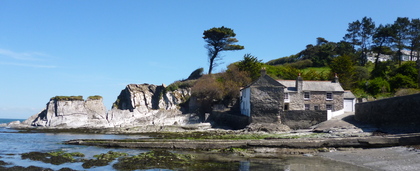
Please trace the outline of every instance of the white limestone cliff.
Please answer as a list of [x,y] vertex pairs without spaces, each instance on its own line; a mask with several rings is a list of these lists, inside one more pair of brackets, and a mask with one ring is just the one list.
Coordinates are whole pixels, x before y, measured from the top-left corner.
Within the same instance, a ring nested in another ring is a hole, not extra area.
[[189,114],[183,114],[180,106],[188,99],[191,94],[190,89],[181,89],[173,91],[166,91],[164,86],[151,85],[147,84],[130,84],[123,89],[118,97],[111,110],[107,111],[103,103],[101,98],[82,100],[65,100],[52,98],[47,104],[45,109],[22,123],[33,126],[38,126],[54,128],[95,128],[118,127],[131,127],[153,125],[157,126],[170,125],[185,125],[191,122]]

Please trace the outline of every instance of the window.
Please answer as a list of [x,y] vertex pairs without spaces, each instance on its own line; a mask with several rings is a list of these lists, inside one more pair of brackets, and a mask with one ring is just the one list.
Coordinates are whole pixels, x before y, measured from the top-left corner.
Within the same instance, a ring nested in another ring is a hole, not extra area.
[[305,104],[305,110],[310,110],[310,104]]
[[285,112],[287,110],[289,110],[289,104],[285,104],[284,107]]
[[305,100],[309,100],[310,98],[310,93],[308,92],[304,92],[304,98]]
[[314,110],[319,110],[319,106],[314,106]]
[[333,100],[333,96],[332,93],[326,93],[326,100]]
[[288,93],[284,93],[284,99],[287,100],[289,99],[289,94]]
[[326,110],[333,110],[333,108],[331,104],[327,104],[326,106]]

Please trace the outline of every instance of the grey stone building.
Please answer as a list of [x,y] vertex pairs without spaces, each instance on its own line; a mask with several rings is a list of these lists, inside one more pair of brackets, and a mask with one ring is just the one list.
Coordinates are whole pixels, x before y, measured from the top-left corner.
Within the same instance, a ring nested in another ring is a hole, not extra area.
[[333,81],[304,81],[300,75],[296,80],[276,80],[280,83],[286,87],[284,91],[284,110],[329,110],[333,112],[337,112],[344,113],[344,90],[341,86],[338,81],[338,77],[335,77]]
[[262,76],[253,83],[241,90],[241,113],[251,118],[252,122],[275,122],[281,120],[280,116],[288,111],[301,111],[305,110],[316,111],[328,111],[326,118],[330,118],[344,113],[344,90],[338,82],[338,77],[335,77],[333,81],[304,81],[300,75],[298,76],[296,80],[275,80],[267,75],[262,70]]
[[280,115],[283,110],[284,104],[284,92],[285,86],[280,83],[264,73],[266,71],[262,71],[261,77],[257,79],[257,80],[241,90],[241,113],[249,117],[251,122],[262,122],[269,123],[280,122]]

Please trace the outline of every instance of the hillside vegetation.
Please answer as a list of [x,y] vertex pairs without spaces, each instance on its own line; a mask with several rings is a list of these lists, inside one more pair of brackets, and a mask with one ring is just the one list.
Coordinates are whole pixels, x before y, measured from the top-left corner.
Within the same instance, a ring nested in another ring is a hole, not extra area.
[[[419,72],[420,64],[420,20],[403,17],[398,17],[393,23],[377,26],[371,18],[366,17],[350,23],[346,33],[340,42],[332,42],[320,37],[316,38],[316,43],[307,45],[305,49],[295,54],[268,61],[264,63],[255,56],[246,53],[242,60],[229,65],[225,71],[213,74],[203,74],[203,68],[196,69],[186,80],[177,81],[167,87],[168,92],[180,88],[191,88],[193,94],[201,106],[200,113],[210,112],[214,104],[234,105],[239,96],[239,90],[249,84],[260,76],[261,69],[265,69],[267,74],[276,79],[295,80],[299,74],[306,80],[332,80],[336,74],[339,78],[340,83],[345,90],[351,90],[358,97],[367,98],[371,100],[387,97],[406,95],[420,92],[419,88],[420,84]],[[232,38],[237,34],[227,34],[221,40],[227,41],[218,48],[222,50],[237,50],[245,48],[231,49],[228,47],[239,41]],[[217,35],[222,36],[224,32],[217,32]],[[210,43],[212,39],[206,39],[206,43]],[[212,57],[220,57],[213,53]],[[386,60],[379,58],[386,56]],[[210,67],[215,67],[212,62]],[[212,28],[217,30],[222,28]],[[228,30],[233,33],[233,29]]]

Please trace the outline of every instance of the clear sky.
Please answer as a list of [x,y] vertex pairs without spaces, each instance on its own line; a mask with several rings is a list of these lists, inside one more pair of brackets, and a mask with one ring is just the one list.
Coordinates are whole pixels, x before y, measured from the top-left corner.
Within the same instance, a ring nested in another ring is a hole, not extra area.
[[274,59],[295,54],[304,49],[307,44],[316,44],[316,38],[321,37],[334,42],[340,41],[346,32],[348,23],[361,19],[365,16],[371,17],[377,25],[392,23],[399,17],[420,18],[420,1],[416,0],[350,0],[309,0],[303,1],[281,0],[213,0],[209,1],[199,0],[126,0],[122,1],[98,0],[0,0],[0,118],[27,118],[41,111],[52,96],[60,95],[82,95],[86,98],[92,95],[100,95],[104,97],[105,106],[109,109],[121,91],[126,85],[131,83],[168,84],[187,77],[194,70],[203,66],[208,71],[208,60],[202,33],[207,29],[224,26],[234,29],[239,44],[245,46],[245,50],[222,53],[224,63],[213,70],[218,72],[226,68],[228,64],[241,60],[246,53],[250,53],[265,62]]

